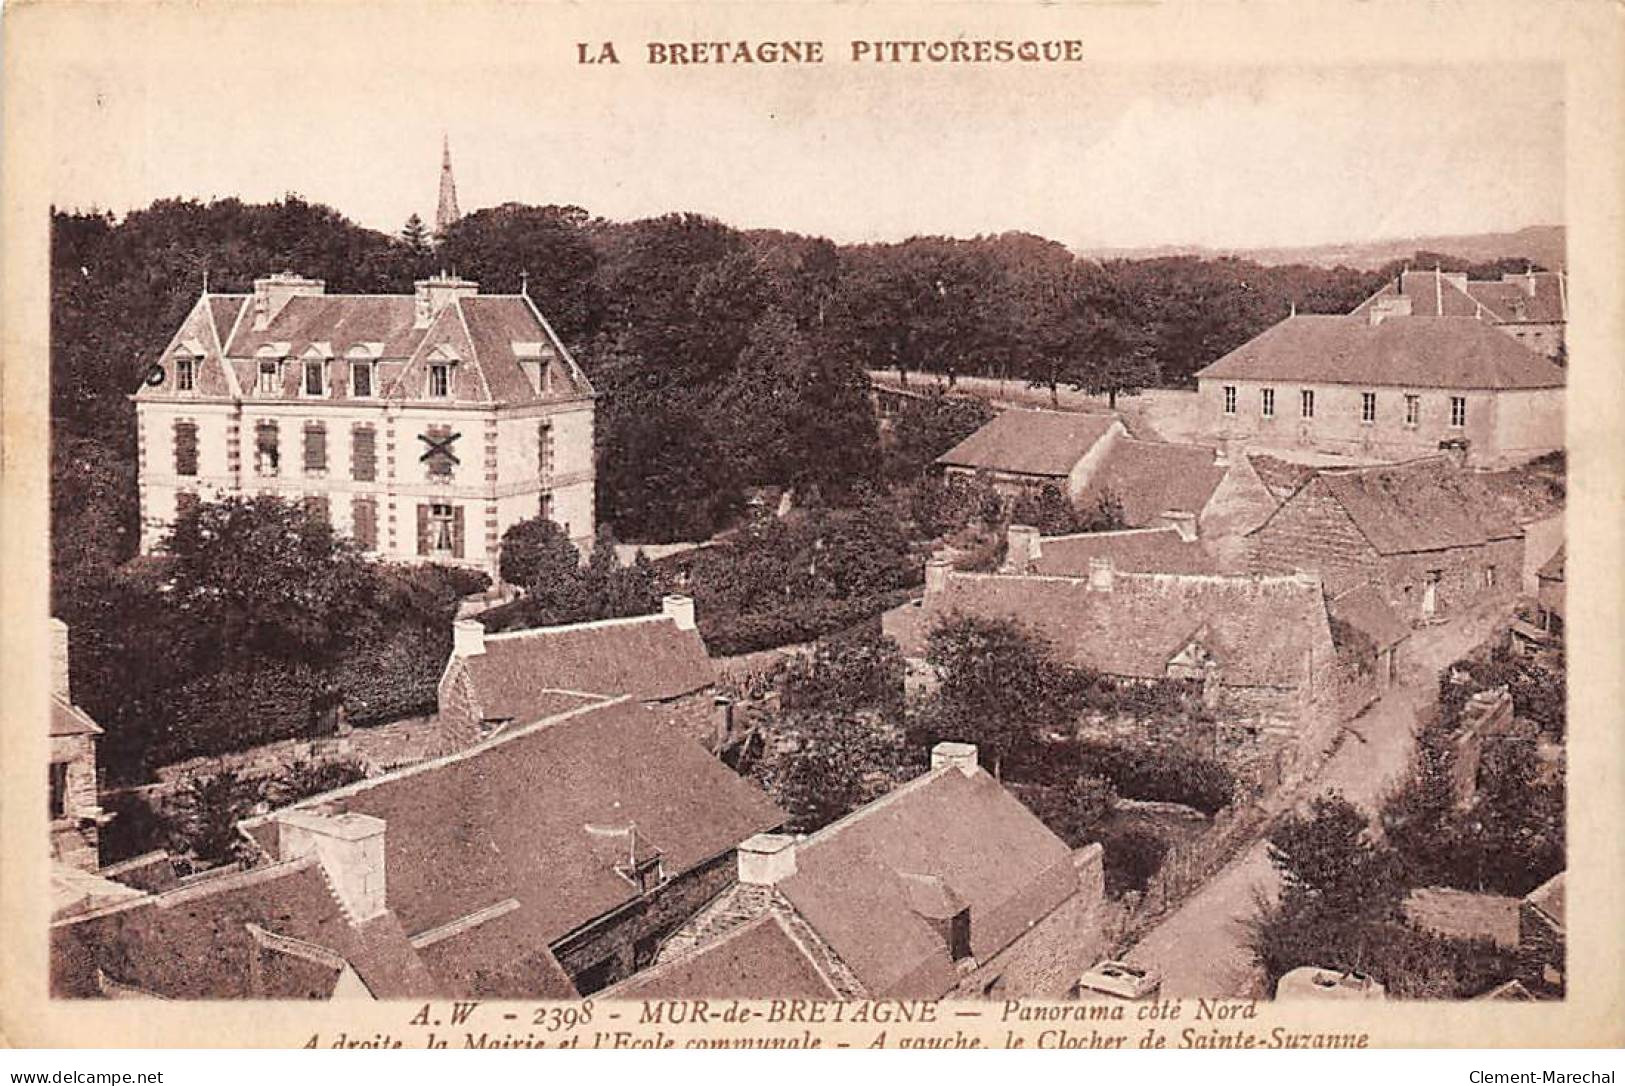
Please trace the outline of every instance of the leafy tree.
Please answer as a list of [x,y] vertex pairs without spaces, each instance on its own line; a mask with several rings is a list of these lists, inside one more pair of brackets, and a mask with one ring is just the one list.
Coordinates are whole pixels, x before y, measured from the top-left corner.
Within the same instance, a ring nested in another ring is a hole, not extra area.
[[178,796],[176,827],[180,845],[208,867],[238,860],[244,855],[246,844],[236,829],[237,823],[252,813],[265,797],[262,783],[228,770],[217,774],[192,778]]
[[1070,783],[1057,785],[1025,781],[1008,781],[1007,786],[1025,806],[1072,849],[1100,839],[1102,829],[1117,803],[1117,793],[1111,782],[1102,777],[1080,776]]
[[1076,531],[1085,532],[1116,531],[1128,527],[1121,499],[1111,488],[1103,488],[1098,495],[1092,508],[1087,508],[1079,513],[1076,520]]
[[1282,877],[1284,899],[1301,899],[1346,916],[1386,915],[1396,909],[1402,892],[1395,856],[1387,846],[1376,843],[1368,836],[1369,820],[1359,809],[1335,792],[1312,799],[1307,815],[1293,815],[1280,822],[1269,837],[1269,858]]
[[814,647],[813,654],[790,661],[780,682],[781,704],[787,713],[826,711],[849,714],[868,709],[893,722],[901,720],[905,666],[896,644],[887,638],[861,635],[820,640]]
[[561,526],[547,518],[535,517],[515,523],[506,530],[501,541],[499,555],[499,570],[502,580],[530,591],[546,591],[548,585],[575,580],[581,563],[581,555]]

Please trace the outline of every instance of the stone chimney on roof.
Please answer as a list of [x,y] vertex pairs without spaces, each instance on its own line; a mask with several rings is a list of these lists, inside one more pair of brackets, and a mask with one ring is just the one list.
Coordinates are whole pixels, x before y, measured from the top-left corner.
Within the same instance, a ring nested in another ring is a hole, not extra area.
[[946,590],[952,565],[946,558],[934,557],[925,564],[925,593],[928,597],[940,594]]
[[1397,316],[1410,316],[1413,312],[1413,303],[1411,295],[1376,298],[1368,308],[1367,315],[1369,325],[1373,327],[1380,325],[1386,319]]
[[321,280],[306,278],[286,271],[254,280],[253,328],[258,331],[264,331],[287,304],[295,297],[321,296],[325,293],[325,283]]
[[662,613],[673,620],[679,630],[690,631],[697,629],[694,599],[690,596],[673,594],[664,596],[662,600]]
[[1088,590],[1092,592],[1112,592],[1114,585],[1114,566],[1110,556],[1098,556],[1089,558],[1089,569]]
[[51,658],[50,663],[51,693],[70,703],[72,702],[69,660],[69,629],[65,622],[54,617],[49,620],[51,635]]
[[797,838],[788,834],[758,833],[742,842],[737,848],[738,880],[741,884],[756,886],[774,886],[797,873],[796,849]]
[[931,767],[933,771],[949,767],[956,768],[968,777],[974,775],[979,769],[978,750],[977,745],[961,742],[939,742],[931,749]]
[[478,292],[478,283],[442,273],[415,283],[414,327],[420,329],[427,327],[444,308],[460,298],[476,296]]
[[315,854],[327,880],[350,924],[359,924],[388,912],[385,870],[385,821],[362,813],[328,814],[313,810],[292,810],[277,816],[279,856],[285,860]]
[[453,624],[453,656],[468,657],[484,654],[486,633],[484,625],[475,618],[457,619]]
[[1036,561],[1041,555],[1041,536],[1037,527],[1027,525],[1011,524],[1007,530],[1007,544],[1006,567],[1010,572],[1020,574],[1030,573]]
[[1197,539],[1198,533],[1198,526],[1197,515],[1193,512],[1181,510],[1167,510],[1160,515],[1160,519],[1169,527],[1173,528],[1178,534],[1182,542],[1191,542]]

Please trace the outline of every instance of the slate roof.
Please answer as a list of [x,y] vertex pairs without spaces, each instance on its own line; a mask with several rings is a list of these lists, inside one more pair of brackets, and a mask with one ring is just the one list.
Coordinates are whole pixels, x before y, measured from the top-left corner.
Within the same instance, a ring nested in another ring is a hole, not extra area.
[[1517,898],[1437,887],[1415,889],[1404,900],[1402,910],[1406,918],[1425,930],[1444,937],[1464,940],[1489,939],[1499,946],[1509,948],[1516,947],[1519,933],[1518,914],[1519,902]]
[[1362,583],[1328,601],[1328,609],[1332,618],[1348,624],[1371,638],[1378,651],[1389,649],[1410,636],[1410,627],[1393,609],[1375,586],[1369,583]]
[[1389,282],[1350,312],[1362,316],[1380,299],[1406,297],[1411,300],[1411,316],[1444,316],[1475,317],[1479,314],[1480,306],[1477,300],[1461,288],[1458,281],[1431,270],[1412,269],[1402,272],[1399,283]]
[[698,630],[682,630],[665,614],[485,635],[485,653],[462,658],[474,684],[475,698],[485,719],[514,719],[524,724],[580,703],[569,692],[613,698],[625,694],[641,701],[665,701],[712,686],[715,681],[715,670]]
[[1126,572],[1154,572],[1192,574],[1219,572],[1218,564],[1198,540],[1183,541],[1175,529],[1168,527],[1079,534],[1041,538],[1039,557],[1031,572],[1054,576],[1088,576],[1091,558],[1109,558],[1116,570]]
[[764,911],[691,953],[637,973],[612,989],[599,993],[599,998],[642,999],[724,997],[747,999],[787,998],[840,999],[840,994],[819,971],[801,944],[774,911]]
[[[1566,303],[1565,290],[1556,273],[1538,271],[1527,278],[1523,275],[1509,275],[1498,281],[1468,281],[1467,292],[1488,310],[1502,323],[1561,323],[1566,321]],[[1532,296],[1524,285],[1528,281],[1533,281],[1534,291]]]
[[[384,819],[389,904],[409,932],[425,932],[512,897],[520,907],[501,918],[508,946],[545,947],[576,928],[639,897],[634,885],[614,870],[629,851],[628,827],[635,824],[640,851],[660,849],[666,872],[673,877],[732,849],[746,837],[778,827],[786,817],[757,789],[674,728],[654,719],[635,702],[627,700],[580,710],[515,730],[458,754],[312,798],[294,808],[319,807],[334,814],[357,812]],[[256,836],[265,841],[277,814],[262,819]]]
[[1199,378],[1347,384],[1374,387],[1433,388],[1460,390],[1490,390],[1558,388],[1565,384],[1564,370],[1486,322],[1468,317],[1395,317],[1373,326],[1362,316],[1299,315],[1280,322],[1196,373]]
[[942,910],[919,897],[922,885],[955,908],[969,908],[971,953],[986,962],[1080,889],[1069,848],[984,770],[968,775],[951,766],[928,773],[796,844],[796,872],[776,888],[863,984],[872,997],[941,997],[955,986],[959,976],[943,935],[929,917]]
[[1075,413],[1022,409],[1003,411],[935,461],[941,465],[1055,478],[1066,477],[1080,459],[1094,447],[1118,421],[1116,415]]
[[1121,501],[1126,523],[1133,528],[1156,524],[1162,512],[1173,510],[1201,514],[1227,472],[1225,467],[1215,464],[1216,450],[1208,447],[1120,438],[1114,442],[1088,480],[1078,502],[1088,509],[1108,490]]
[[961,614],[1015,620],[1049,642],[1059,660],[1119,677],[1164,678],[1169,660],[1197,638],[1219,662],[1226,684],[1296,688],[1306,679],[1307,655],[1317,629],[1327,625],[1321,582],[1314,578],[1238,576],[1182,576],[1158,574],[1115,573],[1111,591],[1090,591],[1087,578],[950,573],[945,588],[887,612],[882,618],[884,633],[896,640],[906,657],[924,658],[929,631],[946,616]]
[[1321,470],[1309,485],[1322,484],[1347,513],[1362,534],[1379,553],[1387,555],[1481,545],[1489,541],[1516,538],[1524,533],[1473,473],[1456,467],[1445,457],[1440,456],[1381,466]]
[[1561,930],[1565,925],[1566,889],[1566,872],[1559,873],[1530,893],[1524,900],[1551,920]]
[[51,706],[50,737],[66,737],[80,735],[100,735],[103,731],[83,710],[59,696],[53,696]]

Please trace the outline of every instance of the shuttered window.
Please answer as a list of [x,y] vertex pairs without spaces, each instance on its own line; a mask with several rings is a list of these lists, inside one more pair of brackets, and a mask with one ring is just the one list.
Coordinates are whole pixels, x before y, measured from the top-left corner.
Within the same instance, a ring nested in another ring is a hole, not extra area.
[[305,495],[302,500],[304,511],[307,517],[327,524],[330,518],[328,497],[324,495]]
[[308,473],[325,473],[327,466],[327,438],[325,425],[318,423],[310,423],[305,425],[303,433],[304,470]]
[[372,551],[377,549],[377,502],[370,498],[355,498],[352,503],[352,535],[358,545],[365,550]]
[[357,481],[374,481],[376,477],[376,441],[374,428],[369,425],[353,426],[351,441],[352,478]]
[[278,474],[280,456],[279,451],[279,436],[277,422],[270,420],[262,420],[256,423],[255,432],[255,461],[256,473],[263,476],[274,476]]
[[461,506],[454,506],[448,503],[433,503],[418,506],[419,555],[460,558],[464,556],[464,512]]
[[200,503],[198,495],[188,491],[181,491],[176,494],[176,517],[177,521],[197,513]]
[[545,420],[538,425],[538,477],[545,482],[551,476],[553,464],[553,431],[551,422]]
[[454,447],[456,438],[450,426],[431,426],[426,429],[425,436],[426,448],[422,458],[428,464],[428,474],[432,477],[449,478],[452,474],[457,458]]
[[181,476],[196,476],[198,472],[198,433],[196,424],[189,421],[176,421],[173,426],[175,473]]

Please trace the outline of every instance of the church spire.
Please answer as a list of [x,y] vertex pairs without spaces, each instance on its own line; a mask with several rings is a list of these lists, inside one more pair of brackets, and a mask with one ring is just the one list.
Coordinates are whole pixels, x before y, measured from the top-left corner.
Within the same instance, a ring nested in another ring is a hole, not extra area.
[[439,188],[439,197],[435,223],[435,232],[437,236],[443,236],[452,224],[460,218],[457,201],[449,148],[449,136],[443,136],[443,154]]

